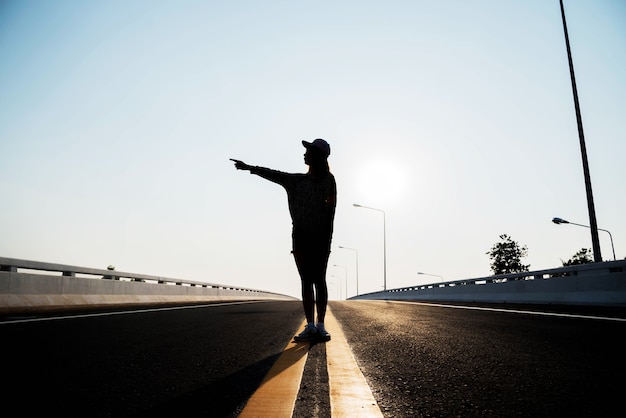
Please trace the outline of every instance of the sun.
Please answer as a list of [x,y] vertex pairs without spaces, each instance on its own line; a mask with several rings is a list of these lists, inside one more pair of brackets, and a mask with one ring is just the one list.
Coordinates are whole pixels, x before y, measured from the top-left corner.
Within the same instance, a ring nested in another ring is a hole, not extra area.
[[403,196],[407,191],[408,178],[409,174],[408,171],[402,163],[388,158],[374,158],[360,166],[357,172],[357,190],[360,197],[365,201],[383,204],[392,204]]

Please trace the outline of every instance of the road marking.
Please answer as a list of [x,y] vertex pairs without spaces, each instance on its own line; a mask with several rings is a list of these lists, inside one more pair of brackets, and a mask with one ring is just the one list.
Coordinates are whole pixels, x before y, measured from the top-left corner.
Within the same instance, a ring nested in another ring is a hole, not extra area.
[[332,331],[332,339],[326,345],[327,364],[330,390],[331,416],[335,418],[348,417],[379,417],[383,416],[362,373],[355,360],[339,324],[328,308],[325,320],[326,328]]
[[456,305],[452,305],[411,301],[396,301],[390,300],[386,302],[414,304],[429,306],[462,309],[488,311],[514,313],[544,316],[564,317],[582,319],[589,319],[622,322],[626,322],[626,318],[611,317],[577,314],[571,314],[551,312],[536,311],[500,308],[493,308],[473,306]]
[[[328,307],[325,322],[326,328],[332,331],[332,340],[326,343],[327,371],[328,371],[331,414],[333,418],[357,417],[368,418],[379,418],[383,416],[361,371],[353,356],[341,327]],[[310,343],[296,343],[291,341],[270,370],[257,390],[248,401],[239,418],[291,418],[299,390],[309,349]],[[307,325],[304,320],[301,327]]]
[[[287,345],[262,382],[260,386],[248,401],[239,418],[263,418],[267,417],[278,418],[290,418],[293,412],[310,345],[309,341],[297,343],[292,340]],[[302,322],[301,329],[306,325],[306,321]]]
[[105,312],[78,314],[58,316],[42,317],[31,317],[23,319],[12,319],[10,316],[5,318],[0,321],[0,325],[21,323],[36,322],[50,321],[70,319],[94,317],[120,315],[140,313],[151,312],[175,310],[191,309],[215,307],[234,305],[257,303],[265,303],[270,301],[239,301],[235,302],[226,302],[195,305],[191,305],[167,307],[149,308]]

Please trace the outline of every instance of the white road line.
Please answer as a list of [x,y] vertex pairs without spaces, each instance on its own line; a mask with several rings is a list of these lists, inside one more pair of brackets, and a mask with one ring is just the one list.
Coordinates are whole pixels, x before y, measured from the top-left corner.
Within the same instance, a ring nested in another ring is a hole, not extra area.
[[472,306],[460,305],[452,305],[431,303],[412,301],[397,301],[389,300],[385,302],[413,304],[428,306],[451,308],[458,309],[477,310],[512,313],[535,315],[544,316],[563,317],[581,319],[589,319],[611,321],[622,322],[626,322],[626,318],[609,317],[589,315],[560,313],[536,311],[512,309],[500,308],[493,308]]
[[265,303],[270,301],[243,301],[241,302],[229,302],[209,304],[184,306],[153,308],[105,312],[58,316],[46,317],[40,317],[21,319],[12,319],[8,318],[0,322],[0,325],[14,324],[19,323],[37,322],[61,320],[94,317],[119,315],[163,311],[204,308],[244,304],[259,303]]

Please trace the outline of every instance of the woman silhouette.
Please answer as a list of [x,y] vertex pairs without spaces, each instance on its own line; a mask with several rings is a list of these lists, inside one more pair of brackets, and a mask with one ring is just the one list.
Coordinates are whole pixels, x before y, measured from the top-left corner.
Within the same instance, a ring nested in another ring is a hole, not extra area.
[[[336,203],[336,185],[334,177],[330,172],[327,158],[330,154],[330,145],[324,139],[316,139],[312,142],[301,141],[305,148],[304,161],[310,168],[306,174],[287,173],[267,168],[249,165],[239,160],[231,159],[238,170],[247,170],[251,173],[283,186],[287,193],[289,209],[292,220],[292,251],[301,280],[303,307],[307,322],[305,329],[298,335],[294,337],[294,341],[330,340],[330,335],[324,327],[324,321],[328,298],[326,279],[326,272],[331,244]],[[317,309],[317,326],[313,315]]]

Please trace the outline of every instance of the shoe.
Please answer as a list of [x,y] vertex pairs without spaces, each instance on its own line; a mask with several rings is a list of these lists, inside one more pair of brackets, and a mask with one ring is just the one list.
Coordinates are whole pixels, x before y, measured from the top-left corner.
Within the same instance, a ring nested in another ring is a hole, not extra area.
[[317,328],[313,325],[306,325],[304,331],[294,337],[294,341],[299,342],[315,341],[318,337],[318,332]]
[[329,333],[326,330],[323,323],[318,323],[317,328],[316,326],[319,340],[324,341],[330,341],[331,337]]

